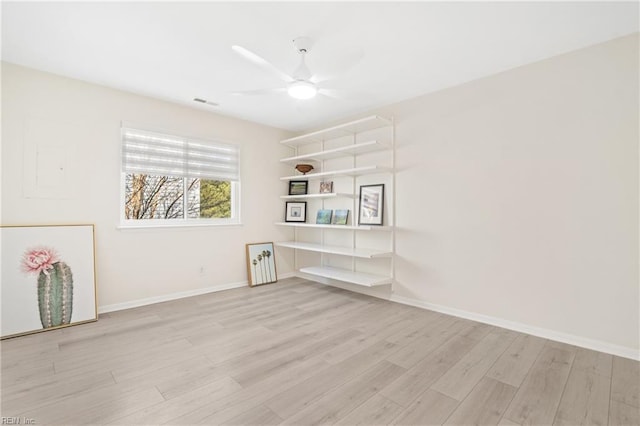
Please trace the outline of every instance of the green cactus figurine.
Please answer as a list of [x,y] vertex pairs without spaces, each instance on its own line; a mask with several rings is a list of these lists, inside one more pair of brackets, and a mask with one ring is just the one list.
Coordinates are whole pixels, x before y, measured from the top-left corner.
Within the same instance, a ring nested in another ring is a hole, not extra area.
[[73,305],[73,277],[70,267],[64,262],[58,260],[57,255],[52,249],[44,248],[37,248],[26,252],[23,259],[23,271],[30,273],[38,273],[38,299],[40,318],[43,328],[49,328],[69,324],[71,321]]

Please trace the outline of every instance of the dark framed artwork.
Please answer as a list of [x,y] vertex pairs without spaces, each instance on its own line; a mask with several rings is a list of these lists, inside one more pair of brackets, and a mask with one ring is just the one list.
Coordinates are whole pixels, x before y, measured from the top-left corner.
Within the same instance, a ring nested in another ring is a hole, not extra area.
[[272,241],[271,242],[257,243],[246,244],[248,282],[251,287],[264,284],[273,283],[277,281],[277,276],[274,250]]
[[291,180],[293,181],[289,181],[289,188],[288,195],[306,195],[308,192],[308,181],[301,181]]
[[286,202],[285,215],[285,222],[306,222],[306,202]]
[[361,185],[360,188],[358,225],[383,225],[384,195],[384,184],[377,184],[373,185]]

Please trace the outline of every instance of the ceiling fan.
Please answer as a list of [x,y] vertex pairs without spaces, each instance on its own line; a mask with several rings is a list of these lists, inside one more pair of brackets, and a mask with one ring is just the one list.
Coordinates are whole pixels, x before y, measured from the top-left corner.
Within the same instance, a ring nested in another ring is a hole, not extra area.
[[268,70],[276,75],[286,83],[286,87],[275,89],[270,89],[239,92],[233,93],[238,95],[257,94],[264,94],[285,91],[293,98],[303,100],[312,98],[319,94],[335,97],[330,90],[318,87],[318,82],[316,76],[312,74],[305,62],[305,57],[309,52],[313,41],[308,37],[298,37],[293,40],[294,47],[300,56],[300,63],[294,72],[290,75],[280,70],[274,65],[250,50],[238,45],[233,45],[232,49],[244,58]]

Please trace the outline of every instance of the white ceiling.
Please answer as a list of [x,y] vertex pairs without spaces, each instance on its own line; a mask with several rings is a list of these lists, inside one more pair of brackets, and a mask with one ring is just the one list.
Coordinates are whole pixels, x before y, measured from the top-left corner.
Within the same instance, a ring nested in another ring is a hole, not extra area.
[[[547,3],[537,2],[370,2],[366,3],[288,2],[229,3],[213,2],[44,3],[2,2],[2,60],[107,86],[184,104],[289,130],[306,130],[377,107],[463,83],[552,56],[638,31],[638,3],[590,2]],[[231,92],[281,87],[285,84],[273,74],[241,57],[230,48],[235,44],[241,45],[268,60],[287,73],[292,73],[299,61],[291,41],[297,36],[310,36],[315,42],[308,56],[308,67],[323,81],[319,86],[339,90],[342,99],[319,96],[311,100],[297,102],[283,93],[239,97]],[[215,107],[193,103],[194,96],[221,104]]]

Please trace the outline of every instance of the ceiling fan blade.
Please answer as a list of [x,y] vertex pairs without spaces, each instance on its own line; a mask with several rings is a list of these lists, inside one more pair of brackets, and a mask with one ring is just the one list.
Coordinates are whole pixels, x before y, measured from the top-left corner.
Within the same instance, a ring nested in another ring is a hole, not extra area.
[[327,97],[337,99],[345,99],[346,97],[342,91],[333,89],[328,89],[322,88],[318,90],[318,93]]
[[280,70],[272,64],[263,58],[247,49],[241,46],[233,45],[232,49],[241,56],[246,59],[264,68],[277,75],[281,79],[286,82],[291,82],[295,80],[292,77],[285,73]]
[[287,92],[285,88],[273,88],[271,89],[260,89],[256,90],[240,91],[232,92],[231,94],[235,96],[247,96],[266,95],[279,93],[283,92]]
[[357,49],[335,58],[330,65],[324,65],[326,72],[313,74],[310,79],[313,83],[320,84],[329,81],[335,80],[349,74],[361,62],[364,57],[364,51],[361,49]]

